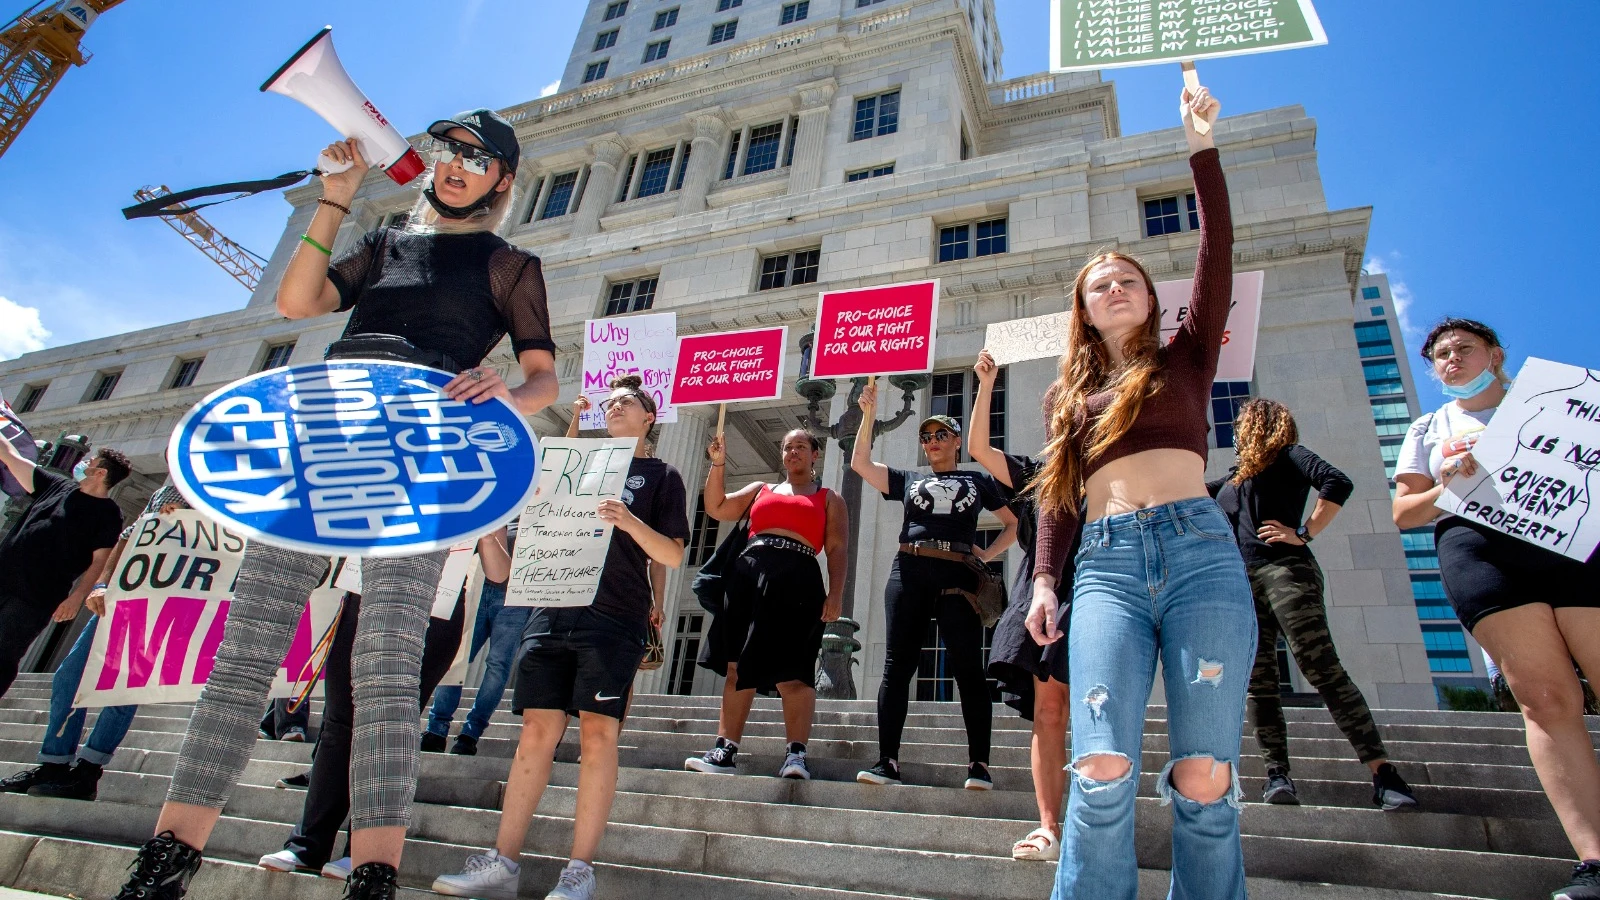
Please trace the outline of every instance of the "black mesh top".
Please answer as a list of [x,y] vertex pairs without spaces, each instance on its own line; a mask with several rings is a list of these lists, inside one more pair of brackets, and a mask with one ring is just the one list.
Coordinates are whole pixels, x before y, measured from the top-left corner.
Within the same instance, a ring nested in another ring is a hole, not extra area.
[[344,335],[389,334],[401,336],[420,348],[445,353],[464,368],[476,367],[508,333],[516,355],[529,349],[554,351],[540,259],[489,232],[453,233],[411,233],[400,229],[386,228],[367,233],[352,249],[330,265],[328,276],[340,294],[339,311],[353,310]]

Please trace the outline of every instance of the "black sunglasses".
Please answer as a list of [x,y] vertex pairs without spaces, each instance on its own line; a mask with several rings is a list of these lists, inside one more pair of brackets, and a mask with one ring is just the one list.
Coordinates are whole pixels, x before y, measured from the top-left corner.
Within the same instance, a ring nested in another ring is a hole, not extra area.
[[950,430],[942,428],[932,432],[924,432],[919,434],[919,440],[921,444],[926,445],[939,441],[949,440],[955,438],[955,434]]

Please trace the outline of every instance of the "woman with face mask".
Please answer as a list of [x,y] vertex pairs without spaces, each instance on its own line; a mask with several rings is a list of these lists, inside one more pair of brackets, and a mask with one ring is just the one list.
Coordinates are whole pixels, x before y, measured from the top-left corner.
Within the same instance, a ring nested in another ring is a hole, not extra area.
[[[510,245],[493,232],[512,206],[512,187],[520,152],[514,129],[497,114],[481,108],[431,125],[434,163],[406,228],[371,230],[335,261],[330,248],[369,167],[352,140],[331,145],[326,154],[351,168],[322,176],[324,193],[277,290],[277,311],[294,320],[349,310],[344,336],[329,348],[329,357],[407,361],[461,373],[443,388],[453,400],[482,403],[498,396],[529,416],[556,399],[557,382],[542,270],[537,256]],[[154,838],[144,845],[117,900],[178,900],[201,863],[201,851],[249,758],[267,693],[312,589],[327,573],[328,559],[252,541],[246,549],[216,664],[193,711]],[[351,870],[345,895],[352,900],[387,900],[395,896],[397,872],[415,790],[419,747],[417,707],[423,640],[446,552],[412,557],[363,560],[364,592],[353,650],[354,741],[351,750]],[[513,389],[481,361],[508,334],[525,381]]]
[[1479,468],[1471,449],[1504,398],[1510,383],[1504,372],[1505,351],[1494,329],[1474,320],[1448,317],[1430,330],[1421,351],[1450,401],[1412,423],[1397,463],[1393,520],[1401,530],[1433,525],[1445,593],[1462,624],[1496,662],[1523,710],[1529,752],[1536,772],[1578,858],[1570,885],[1552,894],[1555,900],[1600,900],[1600,766],[1583,718],[1584,694],[1573,665],[1590,674],[1600,671],[1600,554],[1583,563],[1439,509],[1434,505],[1453,478],[1473,476]]

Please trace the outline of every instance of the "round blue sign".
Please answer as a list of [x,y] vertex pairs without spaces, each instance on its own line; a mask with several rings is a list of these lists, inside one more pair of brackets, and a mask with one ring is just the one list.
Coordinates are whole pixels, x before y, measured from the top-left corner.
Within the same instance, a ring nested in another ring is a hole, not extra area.
[[538,475],[537,440],[518,411],[500,398],[479,404],[451,400],[442,390],[454,375],[419,365],[379,361],[341,360],[271,370],[239,380],[209,395],[183,416],[168,446],[168,463],[174,482],[195,508],[261,542],[315,554],[395,557],[434,551],[483,535],[519,514],[534,493]]

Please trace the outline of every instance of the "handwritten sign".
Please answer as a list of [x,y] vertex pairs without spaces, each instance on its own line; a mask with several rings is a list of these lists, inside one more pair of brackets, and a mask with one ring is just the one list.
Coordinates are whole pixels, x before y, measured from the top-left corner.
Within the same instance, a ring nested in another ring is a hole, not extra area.
[[[1234,274],[1231,303],[1216,381],[1247,381],[1252,380],[1265,273],[1254,271]],[[992,324],[986,327],[985,345],[999,366],[1034,359],[1059,357],[1064,351],[1072,314],[1068,311]],[[1187,318],[1193,289],[1193,278],[1156,283],[1157,299],[1162,311],[1161,335],[1169,343],[1175,336],[1182,321]]]
[[586,321],[581,391],[590,399],[591,408],[581,416],[580,428],[592,430],[605,428],[604,416],[598,404],[610,394],[609,381],[618,376],[636,374],[643,378],[643,389],[651,393],[657,405],[657,424],[677,422],[677,416],[668,396],[673,380],[673,368],[677,358],[678,342],[675,312],[612,317]]
[[[210,674],[223,636],[234,583],[245,548],[245,537],[194,512],[186,510],[139,519],[106,593],[107,612],[98,626],[74,705],[83,707],[195,701]],[[336,615],[343,592],[328,585],[346,562],[338,558],[302,614],[285,660],[277,671],[270,697],[293,696],[314,674],[313,647]]]
[[1327,38],[1311,0],[1051,0],[1050,63],[1051,72],[1070,72],[1250,54],[1327,44]]
[[1600,371],[1530,357],[1471,451],[1479,466],[1475,475],[1452,478],[1436,503],[1442,509],[1574,559],[1587,560],[1600,544],[1600,515],[1595,515],[1593,493],[1600,464]]
[[533,499],[523,511],[515,544],[506,606],[575,607],[592,605],[602,573],[614,528],[600,519],[597,511],[601,500],[621,498],[637,442],[635,438],[582,439],[546,438],[541,443],[541,467]]
[[676,406],[776,399],[782,397],[787,330],[787,326],[684,337],[680,342],[672,393],[672,403]]
[[939,279],[820,294],[811,376],[818,378],[845,378],[931,371],[934,357]]

